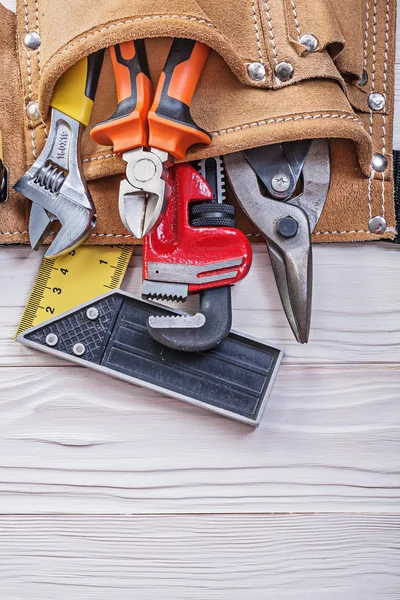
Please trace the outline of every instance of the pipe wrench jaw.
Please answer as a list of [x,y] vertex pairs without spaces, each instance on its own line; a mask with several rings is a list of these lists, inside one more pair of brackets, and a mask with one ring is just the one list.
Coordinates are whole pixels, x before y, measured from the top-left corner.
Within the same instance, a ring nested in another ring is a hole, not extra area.
[[51,118],[51,129],[45,146],[39,157],[24,176],[13,187],[33,202],[29,226],[33,249],[38,249],[51,228],[53,221],[60,221],[61,228],[45,255],[48,259],[70,251],[86,239],[95,224],[95,208],[81,170],[80,157],[80,142],[83,126],[74,119],[53,108]]

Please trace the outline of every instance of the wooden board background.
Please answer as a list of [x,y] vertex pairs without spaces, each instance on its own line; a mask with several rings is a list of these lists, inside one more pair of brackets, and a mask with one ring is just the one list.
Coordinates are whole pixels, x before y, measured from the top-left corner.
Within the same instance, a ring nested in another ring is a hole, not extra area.
[[[294,340],[283,315],[266,252],[258,247],[250,276],[234,290],[234,328],[286,346],[286,355],[261,426],[255,431],[241,424],[32,351],[15,343],[12,338],[42,257],[25,247],[0,248],[1,297],[0,301],[0,600],[84,599],[103,600],[391,600],[400,599],[399,517],[400,413],[400,248],[387,244],[315,246],[314,305],[311,342],[301,347]],[[134,256],[123,289],[138,291],[140,282],[140,256]],[[396,129],[396,144],[400,149],[400,122]]]

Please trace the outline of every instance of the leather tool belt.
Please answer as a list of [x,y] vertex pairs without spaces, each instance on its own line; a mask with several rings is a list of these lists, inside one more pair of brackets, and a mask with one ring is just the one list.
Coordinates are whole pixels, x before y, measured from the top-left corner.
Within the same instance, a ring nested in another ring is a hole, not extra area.
[[[259,146],[300,139],[328,138],[330,143],[332,174],[329,196],[313,237],[314,242],[364,241],[395,237],[392,165],[392,125],[394,93],[395,0],[164,0],[98,1],[65,0],[18,0],[16,16],[0,5],[0,128],[3,132],[4,162],[9,168],[10,187],[24,174],[43,148],[48,131],[49,105],[53,88],[60,75],[81,58],[101,48],[132,39],[145,38],[151,78],[157,82],[173,36],[194,39],[205,43],[212,49],[193,101],[192,114],[199,126],[212,133],[212,144],[190,150],[189,160],[228,153]],[[84,171],[97,209],[97,226],[88,242],[96,244],[134,244],[138,241],[124,228],[118,213],[118,186],[126,164],[109,148],[96,145],[86,131],[83,138]],[[27,224],[29,202],[10,188],[9,201],[0,206],[0,244],[28,243]],[[103,121],[112,113],[117,103],[110,61],[107,53],[92,116],[92,123]],[[383,215],[389,226],[382,235],[371,234],[367,225],[371,216]],[[382,173],[370,168],[374,154],[383,154],[389,163]],[[238,225],[255,241],[254,228],[242,214],[238,214]],[[41,37],[37,49],[27,48],[25,36],[33,31]],[[30,121],[26,108],[37,102],[41,118]]]

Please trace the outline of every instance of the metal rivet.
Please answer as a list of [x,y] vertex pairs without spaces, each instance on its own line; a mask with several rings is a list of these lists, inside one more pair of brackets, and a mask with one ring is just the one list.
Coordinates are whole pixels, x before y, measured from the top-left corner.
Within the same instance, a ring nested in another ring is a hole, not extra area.
[[36,120],[40,119],[40,113],[38,105],[36,102],[32,102],[27,106],[26,111],[26,112],[28,119],[33,121]]
[[24,44],[27,49],[31,50],[35,50],[40,47],[41,42],[40,35],[36,32],[28,32],[25,37],[24,40]]
[[86,315],[88,319],[92,320],[96,320],[99,316],[99,310],[95,307],[89,307],[86,312]]
[[283,237],[287,239],[294,237],[298,231],[298,222],[294,219],[290,216],[282,218],[278,221],[277,228],[277,232]]
[[299,39],[300,44],[301,44],[306,47],[305,48],[307,52],[312,52],[316,50],[318,46],[318,41],[316,37],[314,35],[310,34],[303,34]]
[[281,62],[276,65],[275,70],[275,75],[278,80],[282,82],[284,82],[288,81],[292,78],[294,73],[294,69],[292,65],[290,63],[286,62]]
[[379,172],[383,172],[387,169],[388,165],[388,161],[385,155],[381,154],[382,153],[377,153],[373,155],[371,162],[371,167],[374,171]]
[[82,356],[85,352],[85,348],[84,344],[80,343],[76,343],[73,347],[73,353],[78,356]]
[[370,94],[368,98],[368,105],[371,110],[378,111],[382,110],[385,106],[386,103],[385,98],[382,94],[376,92],[371,94]]
[[46,344],[49,346],[53,346],[57,345],[58,341],[58,337],[57,335],[53,333],[49,333],[46,337]]
[[283,173],[279,173],[275,175],[274,175],[271,180],[271,185],[274,190],[278,192],[283,192],[287,191],[290,186],[290,179]]
[[368,72],[365,70],[367,69],[363,69],[361,77],[357,82],[356,80],[356,84],[362,87],[366,85],[368,82]]
[[247,67],[248,74],[251,80],[256,81],[260,81],[264,80],[266,75],[266,71],[265,68],[263,64],[258,62],[253,62],[255,63],[250,63]]
[[385,233],[387,229],[387,224],[385,218],[381,216],[375,216],[369,221],[368,226],[370,232],[377,235]]

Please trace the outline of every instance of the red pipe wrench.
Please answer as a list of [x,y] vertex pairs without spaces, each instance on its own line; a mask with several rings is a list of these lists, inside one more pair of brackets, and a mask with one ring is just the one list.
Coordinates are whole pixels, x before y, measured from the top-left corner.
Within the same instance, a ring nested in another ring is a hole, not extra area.
[[215,162],[215,177],[211,178],[216,184],[211,186],[194,167],[187,163],[178,165],[169,170],[169,183],[171,191],[171,200],[164,218],[160,225],[144,239],[143,256],[143,281],[142,296],[148,299],[156,299],[185,301],[189,294],[200,293],[200,313],[173,317],[150,317],[148,324],[149,331],[153,338],[167,346],[182,350],[197,351],[213,347],[222,341],[230,331],[231,322],[230,286],[244,278],[250,269],[252,256],[251,246],[245,234],[233,226],[232,207],[223,203],[223,186],[218,178],[220,158],[206,160]]

